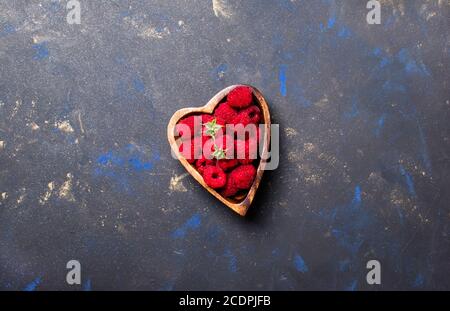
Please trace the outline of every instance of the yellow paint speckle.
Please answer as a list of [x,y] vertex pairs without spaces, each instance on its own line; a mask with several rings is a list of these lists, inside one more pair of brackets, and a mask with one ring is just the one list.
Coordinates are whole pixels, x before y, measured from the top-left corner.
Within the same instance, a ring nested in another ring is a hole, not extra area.
[[49,183],[48,184],[48,188],[46,192],[40,197],[39,202],[42,205],[44,205],[51,197],[53,193],[53,191],[55,187],[55,183],[53,181]]
[[290,138],[294,137],[298,135],[298,131],[297,130],[293,128],[288,127],[286,128],[285,129],[285,135],[289,138]]
[[186,173],[184,174],[179,176],[175,175],[174,177],[171,177],[169,188],[171,191],[182,192],[187,192],[187,189],[182,182],[182,180],[188,176],[190,174]]
[[66,175],[66,179],[62,186],[60,187],[59,192],[59,197],[63,199],[65,199],[72,202],[76,200],[75,199],[72,193],[73,176],[70,172]]

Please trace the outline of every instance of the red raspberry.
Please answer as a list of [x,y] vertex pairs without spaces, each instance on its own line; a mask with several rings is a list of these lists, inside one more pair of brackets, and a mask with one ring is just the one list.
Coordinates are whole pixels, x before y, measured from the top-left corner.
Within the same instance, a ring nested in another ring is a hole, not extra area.
[[226,184],[225,186],[221,193],[222,196],[225,197],[229,197],[233,196],[237,193],[239,189],[237,188],[236,184],[233,179],[229,176],[228,175]]
[[260,141],[260,131],[259,127],[260,126],[256,127],[256,135],[253,133],[251,134],[247,132],[245,138],[247,140],[256,140],[259,145]]
[[195,165],[200,174],[203,175],[204,170],[206,167],[207,166],[216,164],[214,160],[206,159],[205,157],[201,157],[203,158],[197,160]]
[[245,126],[249,124],[257,124],[260,122],[261,118],[261,112],[259,108],[257,106],[253,105],[253,106],[247,108],[239,112],[238,114],[232,121],[233,124],[242,124]]
[[209,186],[214,189],[222,188],[226,183],[227,177],[223,170],[219,167],[215,166],[206,166],[203,172],[203,176],[205,183]]
[[214,115],[220,119],[224,120],[226,124],[227,123],[231,123],[231,122],[237,115],[238,114],[236,110],[235,110],[229,105],[226,102],[221,104],[215,109]]
[[254,105],[253,105],[240,112],[242,114],[246,114],[248,117],[250,121],[250,123],[255,124],[259,124],[259,123],[261,119],[261,112],[258,106]]
[[[194,136],[194,117],[196,116],[190,116],[181,120],[176,126],[176,132],[181,136],[183,136],[183,129],[181,129],[185,126],[189,127],[190,133],[190,137]],[[183,126],[178,126],[180,125],[185,125]]]
[[179,151],[183,157],[185,157],[187,161],[192,164],[196,161],[194,160],[201,158],[202,145],[203,145],[202,141],[200,137],[196,137],[196,138],[185,141],[180,145],[179,150]]
[[226,123],[223,118],[216,116],[208,114],[203,114],[202,116],[201,114],[201,119],[202,125],[211,121],[214,119],[216,119],[217,124],[223,126],[225,126]]
[[239,164],[239,161],[236,159],[223,159],[218,161],[217,162],[219,167],[223,169],[225,172],[230,170],[231,169],[235,167]]
[[237,155],[236,159],[237,158],[241,164],[249,164],[253,162],[257,157],[258,149],[257,142],[254,140],[236,140],[235,146],[235,150]]
[[[236,124],[234,127],[234,136],[236,139],[243,140],[247,140],[251,138],[254,139],[256,135],[256,140],[259,141],[259,135],[260,137],[259,130],[259,126],[255,124],[250,124],[246,126],[244,126],[241,124]],[[254,126],[254,128],[253,129],[250,127]]]
[[231,150],[234,145],[234,140],[232,136],[230,135],[223,135],[216,137],[215,141],[217,146],[222,149],[225,150],[229,149]]
[[231,124],[235,125],[242,124],[244,126],[246,126],[250,121],[246,115],[242,115],[238,113],[238,115],[232,119]]
[[227,101],[230,106],[236,108],[241,109],[247,107],[251,104],[253,100],[252,89],[248,87],[244,86],[239,86],[241,87],[237,87],[230,92],[227,97]]
[[208,114],[203,114],[202,116],[201,114],[202,121],[202,125],[208,122],[209,122],[215,118],[212,115]]
[[256,175],[256,170],[254,166],[252,165],[241,165],[232,171],[229,176],[234,182],[237,188],[243,190],[249,189],[252,185]]

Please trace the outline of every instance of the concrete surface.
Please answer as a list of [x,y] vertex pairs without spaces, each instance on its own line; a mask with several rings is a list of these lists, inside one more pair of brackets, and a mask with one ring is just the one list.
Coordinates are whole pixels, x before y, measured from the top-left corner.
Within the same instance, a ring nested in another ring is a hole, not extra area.
[[[450,289],[450,181],[449,2],[445,0],[382,0],[382,25],[367,25],[366,1],[247,0],[95,1],[81,0],[81,25],[69,25],[66,21],[66,1],[0,0],[0,288],[4,290],[104,290],[109,289],[182,290],[186,289],[327,290]],[[266,173],[249,216],[244,220],[223,206],[198,185],[171,156],[166,137],[166,125],[173,112],[182,107],[204,105],[218,90],[235,83],[253,84],[268,98],[274,120],[281,128],[281,163],[278,170]],[[82,286],[66,285],[66,263],[75,258],[82,264]],[[373,258],[381,262],[382,285],[366,285],[366,263]]]

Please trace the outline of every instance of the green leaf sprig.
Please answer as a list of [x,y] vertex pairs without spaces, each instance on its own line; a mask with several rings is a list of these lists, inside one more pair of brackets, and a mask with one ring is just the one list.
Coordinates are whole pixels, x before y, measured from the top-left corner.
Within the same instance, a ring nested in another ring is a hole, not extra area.
[[226,156],[226,150],[220,148],[216,145],[215,140],[217,134],[223,126],[219,124],[217,124],[217,119],[214,118],[214,119],[204,124],[204,125],[206,129],[205,134],[209,136],[213,139],[214,143],[213,148],[214,146],[213,158],[215,158],[218,160],[224,159]]
[[212,137],[214,140],[217,133],[222,127],[222,125],[217,124],[217,121],[214,117],[214,119],[204,124],[204,125],[206,129],[205,134]]

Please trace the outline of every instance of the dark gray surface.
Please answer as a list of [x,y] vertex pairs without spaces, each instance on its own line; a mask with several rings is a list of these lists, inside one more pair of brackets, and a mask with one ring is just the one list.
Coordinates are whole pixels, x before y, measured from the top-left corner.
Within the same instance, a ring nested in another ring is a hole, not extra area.
[[[450,289],[449,127],[449,1],[382,1],[382,25],[366,25],[366,1],[222,0],[222,10],[213,10],[212,1],[82,1],[82,25],[67,25],[65,1],[0,0],[0,247],[0,289],[100,289],[257,289],[270,290],[339,289]],[[248,217],[244,220],[223,206],[185,174],[183,167],[171,158],[166,137],[166,125],[173,112],[182,107],[204,105],[218,90],[235,83],[253,84],[264,93],[270,104],[274,123],[281,124],[281,164],[277,171],[267,172]],[[71,259],[81,260],[83,286],[71,287],[65,283],[66,263]],[[382,266],[382,285],[369,287],[365,282],[367,260],[378,259]]]

